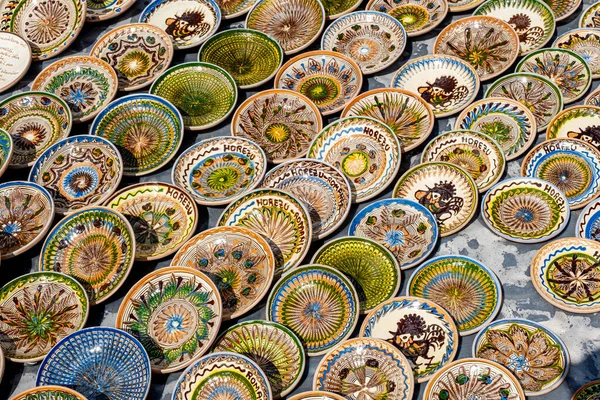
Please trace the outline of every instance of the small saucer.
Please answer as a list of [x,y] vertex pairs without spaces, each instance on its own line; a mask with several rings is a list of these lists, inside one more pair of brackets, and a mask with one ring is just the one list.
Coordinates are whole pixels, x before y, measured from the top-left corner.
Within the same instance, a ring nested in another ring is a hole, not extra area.
[[600,151],[600,107],[592,106],[572,106],[559,113],[550,123],[546,132],[546,140],[558,138],[568,138],[580,140],[592,145]]
[[575,228],[575,236],[577,237],[599,241],[600,243],[600,199],[596,199],[591,202],[583,209],[578,218]]
[[121,15],[135,4],[136,0],[96,0],[92,1],[88,1],[87,5],[86,22],[92,22],[103,21],[115,18]]
[[578,27],[581,28],[600,28],[600,3],[594,1],[581,15],[579,20]]
[[592,78],[596,79],[600,78],[600,29],[592,28],[581,28],[571,30],[558,37],[554,42],[552,47],[557,48],[570,50],[579,55],[587,62],[592,72]]
[[15,33],[0,31],[0,53],[4,55],[0,62],[0,69],[3,73],[0,77],[0,93],[9,89],[19,82],[27,72],[31,64],[32,56],[32,51],[27,41]]
[[[586,384],[578,389],[570,400],[593,400],[599,396],[600,396],[600,380],[596,380]],[[317,400],[322,400],[318,398],[317,398]],[[323,399],[327,400],[327,398]]]
[[405,29],[408,37],[413,37],[422,35],[432,30],[442,23],[448,12],[449,2],[442,0],[370,0],[366,6],[367,10],[376,11],[386,13],[397,19],[401,23]]

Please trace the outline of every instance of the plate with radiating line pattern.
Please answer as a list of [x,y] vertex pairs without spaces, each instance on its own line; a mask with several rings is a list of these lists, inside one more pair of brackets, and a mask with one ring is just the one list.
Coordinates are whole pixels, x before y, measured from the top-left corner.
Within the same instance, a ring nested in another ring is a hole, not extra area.
[[557,115],[550,123],[546,132],[546,139],[565,138],[577,139],[588,143],[600,151],[600,107],[586,105],[584,106],[573,106],[566,109]]
[[429,32],[442,23],[448,12],[449,2],[442,0],[370,0],[366,6],[367,10],[382,12],[386,13],[397,19],[401,23],[405,29],[408,37],[415,37]]
[[592,78],[596,79],[600,78],[600,29],[594,28],[581,28],[577,29],[573,29],[559,36],[554,42],[552,47],[570,50],[580,55],[588,64],[592,72]]

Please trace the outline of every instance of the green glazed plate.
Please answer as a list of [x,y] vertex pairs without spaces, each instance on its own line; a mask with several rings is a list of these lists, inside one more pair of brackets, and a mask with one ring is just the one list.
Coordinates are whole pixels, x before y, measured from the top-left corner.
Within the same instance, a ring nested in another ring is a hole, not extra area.
[[6,131],[4,129],[0,129],[0,176],[2,176],[8,167],[11,162],[12,157],[13,153],[13,140],[10,134]]
[[358,8],[362,1],[363,0],[320,0],[324,7],[329,20],[333,20],[353,11]]
[[431,31],[442,23],[448,12],[450,2],[442,0],[370,0],[366,6],[367,10],[376,11],[386,13],[394,17],[402,24],[406,31],[407,37],[413,37],[421,35]]
[[596,380],[586,384],[578,389],[573,396],[572,400],[593,400],[599,396],[600,396],[600,380]]

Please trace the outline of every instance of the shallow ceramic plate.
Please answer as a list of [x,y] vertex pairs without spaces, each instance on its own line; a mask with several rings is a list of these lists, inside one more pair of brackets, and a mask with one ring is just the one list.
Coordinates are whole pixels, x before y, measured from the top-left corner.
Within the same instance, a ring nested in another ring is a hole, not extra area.
[[87,8],[86,21],[91,22],[102,21],[114,18],[122,14],[134,4],[135,4],[136,0],[93,0],[87,2]]
[[454,13],[467,11],[477,7],[486,0],[449,0],[448,3],[449,11]]
[[563,109],[563,99],[561,91],[555,83],[541,75],[530,73],[513,73],[501,77],[489,86],[485,94],[485,98],[496,97],[505,97],[518,101],[527,106],[535,118],[538,132],[542,131],[547,128],[551,120]]
[[109,208],[116,210],[125,216],[130,223],[134,232],[136,245],[135,252],[135,259],[139,261],[146,261],[159,259],[167,256],[178,250],[195,232],[198,222],[198,209],[192,197],[180,188],[163,182],[145,182],[127,186],[112,196],[105,204]]
[[15,85],[27,72],[30,66],[32,57],[31,56],[32,51],[27,41],[15,33],[0,31],[0,51],[4,56],[0,61],[0,68],[3,72],[0,78],[0,94]]
[[123,215],[105,207],[87,207],[60,220],[47,237],[42,248],[39,260],[39,270],[61,272],[75,278],[87,290],[91,305],[96,305],[106,300],[116,292],[126,279],[130,272],[134,261],[135,241],[134,233],[129,223]]
[[395,296],[400,287],[401,277],[399,266],[397,261],[393,254],[383,246],[370,239],[358,237],[342,237],[327,242],[316,251],[310,263],[329,266],[343,273],[351,280],[359,297],[360,313],[367,313],[381,303]]
[[567,198],[554,184],[536,178],[520,177],[505,180],[492,187],[486,194],[482,201],[481,212],[483,219],[490,230],[501,237],[511,241],[522,243],[537,243],[546,241],[560,234],[567,225],[570,215],[570,211]]
[[274,397],[285,396],[297,386],[303,374],[306,362],[303,345],[296,335],[286,327],[277,323],[258,320],[253,320],[239,323],[229,328],[219,337],[213,350],[217,352],[229,352],[241,354],[253,360],[266,374],[269,380]]
[[329,115],[343,109],[352,99],[358,95],[361,89],[363,80],[360,68],[354,61],[341,53],[320,50],[303,53],[291,59],[280,68],[275,77],[275,88],[292,90],[308,97],[319,109],[323,115]]
[[392,344],[404,354],[410,363],[416,381],[421,383],[429,380],[435,372],[454,359],[457,353],[459,336],[457,329],[451,317],[443,308],[429,300],[412,297],[397,297],[381,304],[367,315],[360,329],[360,336],[378,338]]
[[427,299],[441,306],[450,313],[454,320],[461,336],[467,336],[476,333],[496,317],[502,304],[502,286],[494,272],[477,260],[462,255],[451,255],[449,256],[439,256],[426,262],[413,273],[407,285],[407,295]]
[[428,162],[416,166],[408,170],[398,181],[394,189],[393,197],[415,201],[427,208],[435,217],[439,227],[441,238],[457,232],[466,226],[473,217],[476,211],[478,200],[478,190],[476,184],[468,173],[456,165],[445,162]]
[[[586,384],[578,389],[573,396],[571,400],[592,400],[600,395],[600,380],[596,380]],[[328,399],[323,399],[326,400]]]
[[512,66],[519,53],[519,37],[511,25],[493,16],[473,16],[460,19],[451,23],[442,30],[437,37],[433,49],[433,53],[455,56],[469,63],[477,72],[482,81],[491,79],[501,74]]
[[580,140],[592,145],[600,150],[600,107],[592,106],[572,106],[558,114],[551,122],[546,131],[546,140],[558,138],[570,138]]
[[519,55],[522,56],[541,48],[550,40],[554,33],[556,26],[554,14],[548,4],[541,0],[488,0],[480,6],[474,11],[474,15],[486,15],[495,17],[501,19],[511,25],[516,32],[519,38]]
[[327,19],[332,20],[340,17],[357,9],[361,4],[363,0],[319,0],[323,3],[327,18]]
[[398,139],[392,130],[384,124],[372,118],[366,117],[348,117],[338,120],[325,127],[313,141],[306,157],[330,163],[347,177],[351,185],[355,202],[363,202],[377,196],[391,184],[400,167],[401,149]]
[[575,236],[582,238],[600,241],[600,199],[596,199],[590,203],[583,209],[578,218],[575,228]]
[[61,140],[50,147],[40,155],[30,172],[28,180],[44,187],[53,197],[56,213],[63,215],[71,213],[83,207],[102,203],[115,191],[120,182],[123,172],[123,162],[117,148],[107,140],[100,137],[88,135],[78,135]]
[[543,0],[552,10],[554,14],[556,22],[562,21],[566,19],[576,12],[579,7],[582,3],[582,0]]
[[309,213],[311,219],[314,239],[321,239],[331,234],[343,224],[349,213],[352,200],[352,193],[350,185],[344,175],[331,165],[321,161],[306,159],[288,161],[272,169],[264,178],[262,186],[268,188],[280,189],[287,192],[303,203]]
[[234,115],[231,124],[231,132],[233,136],[242,137],[252,140],[263,149],[269,161],[277,164],[306,155],[311,142],[322,129],[322,118],[319,110],[311,100],[302,94],[288,90],[278,89],[268,89],[255,94],[249,97],[239,106]]
[[444,133],[431,140],[422,152],[421,162],[445,161],[459,166],[469,173],[477,185],[479,192],[484,192],[499,181],[504,172],[506,164],[502,148],[494,139],[482,133],[475,131],[458,130]]
[[186,49],[197,46],[204,42],[217,31],[221,22],[221,11],[215,0],[153,0],[146,7],[139,16],[139,23],[149,23],[163,30],[171,39],[175,50]]
[[14,152],[14,148],[12,136],[5,130],[0,128],[0,175],[1,177],[9,166]]
[[581,15],[580,17],[578,26],[581,28],[600,28],[600,3],[595,2],[587,8]]
[[261,0],[256,3],[247,16],[245,23],[247,28],[263,32],[279,42],[286,55],[294,54],[306,48],[316,40],[322,32],[325,22],[326,14],[323,3],[318,0]]
[[184,151],[175,162],[171,174],[171,180],[193,197],[198,204],[205,205],[219,205],[228,204],[236,198],[258,186],[264,176],[266,169],[266,157],[262,149],[256,144],[248,139],[229,137],[215,137],[198,142]]
[[11,398],[10,400],[42,400],[47,399],[52,400],[56,399],[65,400],[87,400],[85,397],[74,390],[59,386],[41,386],[43,387],[38,387],[27,390]]
[[342,112],[341,117],[356,116],[364,116],[373,118],[383,123],[393,130],[400,142],[403,152],[414,149],[427,140],[433,129],[434,123],[434,115],[431,106],[419,96],[411,92],[395,88],[381,88],[370,90],[361,94],[348,103]]
[[480,100],[469,105],[457,118],[455,128],[457,130],[468,130],[481,132],[494,139],[500,146],[504,153],[506,161],[512,160],[522,155],[536,141],[537,125],[534,116],[528,108],[518,101],[503,97],[494,97]]
[[340,272],[332,268],[321,265],[307,265],[295,268],[287,273],[275,284],[268,297],[266,311],[267,320],[279,323],[291,329],[302,341],[309,356],[316,356],[324,354],[349,337],[356,326],[359,315],[359,299],[351,281]]
[[12,136],[13,148],[13,153],[10,164],[11,168],[23,168],[32,166],[41,154],[55,143],[69,135],[72,125],[72,116],[67,103],[57,96],[43,92],[22,92],[7,98],[0,103],[0,128],[6,131]]
[[11,361],[19,363],[31,363],[42,360],[54,345],[64,337],[84,327],[87,320],[90,304],[85,290],[76,280],[68,276],[54,272],[36,272],[20,276],[6,284],[0,291],[0,330],[2,334],[0,342],[4,355]]
[[136,23],[119,26],[105,34],[97,40],[90,52],[90,56],[102,59],[114,68],[118,77],[118,90],[129,91],[138,90],[149,85],[162,73],[168,68],[173,56],[173,45],[169,36],[161,29],[153,25]]
[[443,0],[370,0],[366,6],[367,10],[377,11],[386,13],[397,19],[401,23],[405,29],[408,37],[415,37],[429,32],[442,23],[448,12],[449,3]]
[[600,78],[600,29],[590,28],[580,28],[571,30],[558,37],[554,42],[552,47],[570,50],[581,56],[588,64],[592,72],[592,78],[595,79]]
[[345,397],[329,392],[317,391],[307,391],[288,398],[288,400],[345,400]]
[[227,19],[231,19],[246,14],[255,4],[256,0],[215,0],[221,11],[223,18]]
[[527,396],[539,396],[547,394],[560,386],[566,377],[570,364],[570,358],[566,346],[558,336],[540,324],[523,319],[502,319],[491,323],[478,334],[473,343],[473,357],[482,358],[499,363],[511,371],[519,381]]
[[205,230],[191,239],[176,253],[170,265],[178,265],[197,270],[207,275],[216,286],[222,300],[222,315],[224,320],[240,317],[254,308],[267,293],[273,279],[276,265],[275,257],[268,242],[258,234],[251,230],[241,227],[218,227]]
[[596,89],[596,90],[592,92],[586,97],[584,101],[584,105],[590,105],[598,107],[600,107],[600,89]]
[[323,34],[321,42],[321,49],[341,53],[354,60],[360,67],[363,74],[370,74],[381,71],[394,63],[402,54],[406,45],[406,33],[401,23],[393,17],[387,14],[375,11],[357,11],[341,17],[329,25]]
[[424,100],[432,107],[434,113],[437,118],[450,116],[462,110],[475,99],[479,90],[480,82],[477,72],[470,64],[454,56],[438,55],[426,55],[408,61],[398,70],[392,79],[392,87],[403,89],[419,95]]
[[582,208],[594,199],[600,195],[600,152],[592,145],[577,139],[558,138],[549,140],[539,144],[531,150],[523,160],[521,170],[521,175],[541,179],[552,183],[562,191],[567,199],[571,210]]

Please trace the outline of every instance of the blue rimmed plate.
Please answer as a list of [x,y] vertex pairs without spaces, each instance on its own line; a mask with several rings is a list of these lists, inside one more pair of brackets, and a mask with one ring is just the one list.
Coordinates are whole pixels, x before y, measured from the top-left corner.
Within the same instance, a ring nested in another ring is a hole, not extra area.
[[600,199],[596,199],[588,204],[581,212],[577,220],[575,228],[575,236],[582,238],[600,241]]

